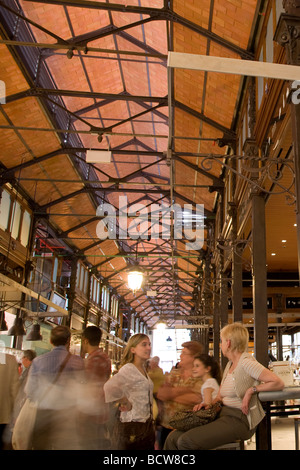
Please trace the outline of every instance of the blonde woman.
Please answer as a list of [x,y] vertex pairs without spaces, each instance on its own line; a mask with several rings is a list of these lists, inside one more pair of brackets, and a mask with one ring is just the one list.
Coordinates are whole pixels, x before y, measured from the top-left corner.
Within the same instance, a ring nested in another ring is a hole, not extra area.
[[114,426],[112,441],[113,448],[116,450],[153,450],[155,438],[155,431],[153,423],[152,409],[153,403],[153,383],[146,371],[146,362],[150,359],[151,347],[150,341],[147,335],[139,333],[131,337],[125,349],[120,368],[118,372],[106,382],[104,386],[105,400],[109,403],[116,402],[120,415]]
[[234,323],[224,327],[221,331],[221,347],[223,355],[229,359],[225,369],[216,402],[220,400],[223,406],[217,419],[209,424],[194,428],[186,432],[174,431],[168,436],[164,450],[208,450],[240,439],[247,440],[253,435],[259,422],[264,418],[264,412],[257,396],[258,392],[280,390],[284,389],[284,383],[279,377],[261,364],[251,355],[247,352],[249,339],[248,330],[241,323]]

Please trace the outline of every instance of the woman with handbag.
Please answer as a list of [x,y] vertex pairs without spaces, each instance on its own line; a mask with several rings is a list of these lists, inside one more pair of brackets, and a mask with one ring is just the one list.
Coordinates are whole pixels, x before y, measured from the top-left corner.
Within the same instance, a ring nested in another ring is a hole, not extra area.
[[147,374],[145,366],[147,361],[150,357],[151,347],[150,341],[147,335],[139,333],[130,338],[126,347],[124,353],[119,371],[104,384],[105,399],[107,403],[117,402],[118,410],[116,422],[113,429],[112,436],[112,448],[115,450],[154,450],[155,432],[152,413],[153,399],[153,383]]
[[216,419],[208,424],[192,428],[185,432],[176,430],[169,434],[164,447],[165,450],[209,450],[237,440],[247,440],[253,435],[259,422],[264,418],[264,413],[257,394],[262,391],[270,391],[281,390],[285,387],[283,381],[275,374],[261,364],[251,355],[247,352],[249,339],[248,330],[240,323],[233,323],[224,327],[221,331],[221,347],[223,355],[229,359],[225,368],[219,392],[214,402],[222,401],[222,408]]

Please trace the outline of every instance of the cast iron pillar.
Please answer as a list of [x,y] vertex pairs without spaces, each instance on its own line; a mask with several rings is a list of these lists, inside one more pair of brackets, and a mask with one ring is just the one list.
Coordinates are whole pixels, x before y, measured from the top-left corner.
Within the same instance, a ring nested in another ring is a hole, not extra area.
[[268,321],[267,298],[267,279],[266,256],[266,238],[265,215],[265,200],[263,195],[256,191],[253,191],[252,196],[252,265],[253,287],[253,302],[254,324],[254,353],[257,360],[265,366],[268,367]]
[[[287,0],[283,2],[286,12],[280,16],[274,38],[275,41],[285,48],[287,64],[300,66],[300,0]],[[299,93],[295,94],[300,85],[300,72],[299,75],[299,81],[296,81],[291,84],[291,89],[295,89],[291,93],[291,116],[293,143],[293,149],[295,177],[296,207],[297,238],[298,252],[298,271],[300,274],[300,106]]]
[[243,295],[242,272],[242,249],[244,245],[239,244],[237,238],[238,234],[237,213],[237,208],[235,203],[229,203],[229,213],[232,218],[232,230],[231,234],[232,250],[232,304],[233,322],[243,322]]

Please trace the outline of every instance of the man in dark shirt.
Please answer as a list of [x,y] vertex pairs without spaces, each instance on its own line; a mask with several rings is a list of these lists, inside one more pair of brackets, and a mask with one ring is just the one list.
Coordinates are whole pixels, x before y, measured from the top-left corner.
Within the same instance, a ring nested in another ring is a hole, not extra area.
[[85,450],[103,450],[108,449],[110,444],[107,429],[107,424],[109,417],[109,409],[104,399],[103,385],[109,378],[111,374],[111,362],[108,356],[99,347],[102,334],[100,328],[93,326],[89,326],[84,331],[82,335],[82,351],[86,356],[85,361],[86,385],[81,408],[81,422],[80,426],[82,434],[82,445]]

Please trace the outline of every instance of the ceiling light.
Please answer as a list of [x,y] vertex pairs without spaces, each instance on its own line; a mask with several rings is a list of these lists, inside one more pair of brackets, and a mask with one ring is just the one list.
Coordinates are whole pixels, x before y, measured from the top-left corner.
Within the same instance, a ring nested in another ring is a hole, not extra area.
[[128,285],[130,289],[134,292],[140,289],[143,281],[143,272],[138,268],[140,267],[134,267],[128,274]]
[[156,325],[156,329],[160,330],[161,331],[167,328],[167,324],[164,322],[166,321],[160,320],[159,321]]
[[37,341],[42,340],[42,336],[40,333],[40,325],[38,324],[34,324],[31,330],[27,335],[25,339],[28,341]]
[[5,313],[6,312],[2,311],[0,313],[0,319],[1,317],[0,324],[0,331],[7,331],[8,329],[7,322],[6,324],[5,317]]
[[23,336],[27,333],[26,332],[24,328],[23,320],[21,317],[17,317],[15,320],[13,325],[9,330],[7,334],[10,336]]
[[271,256],[275,256],[277,254],[275,253],[271,253]]
[[283,239],[282,242],[282,243],[286,243],[288,241]]

